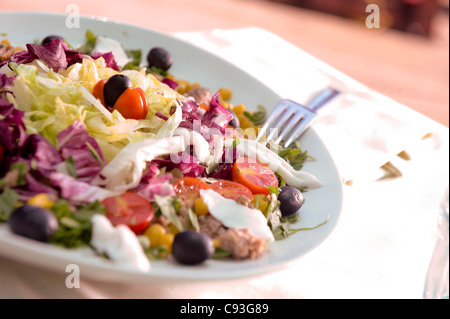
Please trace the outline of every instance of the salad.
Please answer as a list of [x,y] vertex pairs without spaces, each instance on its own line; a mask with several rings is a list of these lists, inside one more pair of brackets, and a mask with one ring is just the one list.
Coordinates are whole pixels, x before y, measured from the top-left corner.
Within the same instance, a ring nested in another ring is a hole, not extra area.
[[266,115],[265,108],[259,105],[253,113],[241,104],[235,105],[230,102],[232,92],[225,87],[213,92],[205,85],[178,78],[169,71],[174,62],[169,51],[159,46],[152,47],[143,59],[142,50],[126,50],[115,40],[87,31],[85,44],[75,48],[62,36],[52,35],[24,47],[14,46],[6,39],[0,41],[0,222],[6,224],[13,233],[46,243],[72,249],[89,246],[95,253],[116,263],[144,271],[151,270],[150,261],[168,258],[183,265],[195,265],[211,258],[223,258],[239,260],[260,258],[269,251],[271,242],[285,238],[302,229],[294,227],[304,203],[304,192],[322,185],[314,175],[302,170],[304,161],[315,160],[297,145],[291,148],[256,142],[255,136]]

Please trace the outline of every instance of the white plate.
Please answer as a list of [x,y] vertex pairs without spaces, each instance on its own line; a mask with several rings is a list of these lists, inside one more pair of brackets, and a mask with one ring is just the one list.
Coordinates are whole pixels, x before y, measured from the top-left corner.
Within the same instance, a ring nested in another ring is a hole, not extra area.
[[[86,278],[116,282],[166,282],[177,283],[204,280],[217,280],[255,276],[286,268],[290,262],[299,258],[319,245],[327,238],[336,225],[340,214],[342,201],[342,187],[341,180],[334,163],[325,146],[311,127],[304,134],[301,139],[301,145],[318,161],[306,163],[304,170],[313,173],[323,182],[323,186],[305,193],[306,202],[302,208],[300,220],[294,228],[310,227],[321,224],[329,214],[329,221],[323,226],[311,231],[298,232],[286,239],[270,244],[267,254],[262,258],[251,261],[239,261],[210,260],[199,266],[180,266],[170,260],[152,262],[152,269],[148,274],[120,268],[99,257],[94,256],[90,250],[66,250],[11,234],[6,224],[0,225],[0,254],[19,261],[63,273],[69,264],[78,264],[82,276]],[[97,35],[108,36],[121,42],[125,49],[143,49],[143,57],[152,46],[163,46],[173,54],[174,62],[170,72],[180,78],[201,83],[214,91],[221,87],[233,89],[233,103],[242,103],[251,109],[261,104],[269,109],[278,103],[281,97],[250,75],[216,56],[188,43],[173,37],[153,31],[100,18],[81,17],[79,28],[66,28],[66,15],[24,12],[0,12],[1,30],[13,45],[22,45],[40,40],[47,35],[56,34],[64,36],[73,46],[83,43],[86,30],[91,30]]]

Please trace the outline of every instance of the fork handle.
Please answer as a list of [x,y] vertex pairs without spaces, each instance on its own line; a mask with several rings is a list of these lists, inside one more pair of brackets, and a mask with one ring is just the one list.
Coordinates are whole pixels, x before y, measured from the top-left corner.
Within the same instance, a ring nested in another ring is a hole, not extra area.
[[306,105],[309,109],[316,111],[326,104],[332,99],[340,94],[341,92],[333,88],[329,87],[325,89],[318,92]]

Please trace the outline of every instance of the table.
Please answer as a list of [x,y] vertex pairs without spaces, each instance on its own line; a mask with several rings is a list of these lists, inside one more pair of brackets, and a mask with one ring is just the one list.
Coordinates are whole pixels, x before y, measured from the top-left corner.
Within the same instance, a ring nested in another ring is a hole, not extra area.
[[[268,42],[260,42],[261,48],[275,44],[282,55],[299,57],[291,68],[308,68],[308,74],[332,75],[332,82],[337,85],[347,84],[354,89],[342,100],[334,102],[318,119],[314,126],[335,159],[344,181],[344,201],[341,218],[336,228],[326,241],[285,269],[259,277],[210,283],[155,285],[130,285],[82,280],[79,288],[68,289],[65,285],[66,277],[0,257],[0,298],[109,298],[188,299],[218,298],[232,299],[255,298],[307,299],[360,298],[422,298],[424,280],[437,234],[437,218],[444,191],[448,184],[448,125],[415,111],[413,107],[397,103],[393,97],[368,86],[348,72],[342,72],[321,57],[305,49],[301,42],[295,43],[295,32],[273,32],[288,28],[267,23],[249,27],[248,21],[259,22],[264,10],[273,10],[275,17],[290,13],[291,9],[271,3],[244,1],[242,11],[248,13],[231,20],[224,18],[232,13],[234,1],[190,2],[190,11],[172,24],[160,20],[148,21],[140,9],[134,18],[125,13],[120,15],[111,7],[103,8],[101,2],[91,4],[79,0],[78,5],[88,14],[99,13],[120,20],[141,21],[143,26],[154,27],[196,43],[200,42],[205,49],[214,50],[215,42],[209,40],[211,35],[229,40],[230,46],[220,55],[238,65],[246,63],[248,71],[259,77],[268,84],[301,101],[305,97],[293,91],[293,87],[281,88],[267,72],[284,62],[272,60],[273,55],[267,55],[268,50],[242,50],[248,37],[263,36]],[[395,124],[383,118],[356,137],[336,111],[344,104],[350,106],[363,102],[369,111],[380,114],[390,111]],[[170,14],[174,8],[187,9],[184,1],[168,1],[158,5],[134,0],[129,8],[150,8],[163,14]],[[382,171],[379,166],[389,161],[402,171],[402,176],[374,181]],[[350,138],[360,142],[366,138],[378,137],[377,133],[393,137],[376,143],[355,143],[350,157],[343,150]],[[289,20],[298,15],[313,25],[319,15],[299,10],[285,16]],[[321,42],[316,39],[316,50],[324,52],[340,46],[336,43]],[[32,4],[23,1],[7,5],[6,9],[35,8]],[[401,151],[403,146],[411,156],[411,161],[402,160],[393,150]],[[374,162],[367,158],[368,151],[381,156]],[[57,12],[65,9],[63,2],[59,3],[50,9]],[[354,51],[354,59],[363,59],[364,52]],[[303,80],[285,70],[284,76]],[[368,160],[354,165],[352,158]],[[408,136],[412,139],[397,140],[394,136]],[[212,9],[220,11],[219,18],[214,18]],[[399,71],[398,75],[407,78],[408,74]],[[196,21],[190,26],[187,16]],[[423,84],[409,82],[416,88]],[[435,108],[431,113],[440,117]],[[422,41],[414,37],[413,43]],[[373,126],[380,130],[372,132]],[[379,145],[386,146],[383,152]]]

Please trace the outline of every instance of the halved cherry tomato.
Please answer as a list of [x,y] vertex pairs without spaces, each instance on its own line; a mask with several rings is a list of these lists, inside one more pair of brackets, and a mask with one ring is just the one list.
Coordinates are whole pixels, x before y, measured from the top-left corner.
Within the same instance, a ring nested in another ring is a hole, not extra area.
[[241,157],[236,160],[233,166],[232,171],[232,180],[242,184],[252,191],[253,194],[270,194],[268,187],[271,186],[278,187],[278,180],[276,176],[268,166],[261,163],[253,159],[246,157]]
[[104,96],[104,88],[105,84],[107,81],[107,79],[101,79],[103,80],[99,80],[94,86],[92,92],[93,96],[101,101],[102,104],[105,105]]
[[134,233],[139,234],[143,232],[149,225],[155,216],[152,204],[145,198],[133,192],[126,192],[120,195],[106,198],[101,202],[106,208],[106,217],[110,220],[113,225],[124,224],[128,226]]
[[130,119],[145,119],[147,115],[148,111],[148,102],[144,92],[141,88],[137,87],[129,87],[122,93],[114,104],[113,108],[122,114],[125,118]]
[[245,186],[239,183],[231,181],[225,180],[220,180],[215,182],[211,184],[211,189],[222,195],[224,197],[230,199],[237,200],[242,197],[246,197],[249,201],[249,202],[253,200],[253,195],[251,191]]
[[200,197],[199,191],[202,189],[210,189],[209,185],[194,177],[185,176],[178,179],[174,182],[173,187],[176,194],[178,194],[181,200],[187,202],[192,205],[193,205],[196,199]]

